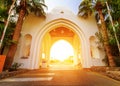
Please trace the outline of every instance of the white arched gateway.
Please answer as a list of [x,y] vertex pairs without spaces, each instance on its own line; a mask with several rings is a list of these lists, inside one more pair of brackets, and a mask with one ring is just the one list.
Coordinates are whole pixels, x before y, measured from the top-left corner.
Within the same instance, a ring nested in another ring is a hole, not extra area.
[[[81,58],[82,56],[83,67],[90,67],[91,65],[90,56],[89,58],[90,55],[88,47],[87,49],[88,45],[86,44],[87,40],[85,39],[85,35],[84,34],[78,26],[72,22],[65,19],[58,19],[53,21],[52,21],[45,25],[42,29],[43,30],[41,30],[36,34],[36,38],[35,45],[37,46],[34,46],[34,52],[33,56],[34,62],[33,60],[32,67],[34,68],[38,68],[39,64],[38,66],[39,62],[40,57],[39,59],[40,55],[41,57],[40,53],[40,49],[42,41],[42,39],[45,34],[46,33],[52,29],[59,27],[63,27],[63,26],[67,28],[69,28],[76,32],[76,33],[79,37],[82,48],[81,47],[82,51],[82,52],[81,56],[82,54]],[[34,58],[34,57],[38,57],[39,58]]]
[[[94,36],[97,31],[98,31],[97,26],[93,17],[91,17],[86,20],[80,18],[75,15],[71,12],[67,10],[59,9],[54,9],[50,14],[49,12],[46,16],[46,19],[37,17],[33,15],[29,15],[26,19],[23,25],[23,29],[22,29],[20,42],[18,46],[18,49],[15,56],[14,62],[19,62],[25,64],[21,67],[24,68],[33,69],[37,69],[39,68],[42,56],[42,44],[44,38],[46,34],[53,30],[57,28],[65,28],[70,30],[74,32],[75,35],[73,36],[74,38],[73,44],[75,55],[74,55],[77,59],[78,52],[80,52],[81,62],[83,68],[88,68],[92,66],[99,65],[103,65],[101,57],[104,57],[99,55],[96,55],[98,59],[92,58],[91,53],[90,44],[90,40],[89,40],[91,36]],[[22,54],[24,51],[24,46],[23,48],[24,42],[24,37],[27,33],[28,34],[32,37],[30,45],[31,44],[29,56],[24,58]],[[50,52],[48,48],[52,47],[51,46],[50,43],[50,39],[48,35],[48,39],[44,40],[47,42],[43,43],[43,44],[48,43],[45,45],[49,46],[48,45],[51,47],[46,48],[47,53],[48,51]],[[47,54],[47,58],[50,58],[48,53],[45,54]],[[70,39],[62,38],[68,41]],[[79,45],[79,50],[78,48]]]

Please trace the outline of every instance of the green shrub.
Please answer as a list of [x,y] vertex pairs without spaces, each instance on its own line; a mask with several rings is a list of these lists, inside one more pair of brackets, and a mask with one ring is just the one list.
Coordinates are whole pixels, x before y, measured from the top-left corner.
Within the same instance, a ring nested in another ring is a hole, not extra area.
[[18,69],[22,64],[23,63],[16,63],[16,62],[10,67],[9,71],[17,71]]

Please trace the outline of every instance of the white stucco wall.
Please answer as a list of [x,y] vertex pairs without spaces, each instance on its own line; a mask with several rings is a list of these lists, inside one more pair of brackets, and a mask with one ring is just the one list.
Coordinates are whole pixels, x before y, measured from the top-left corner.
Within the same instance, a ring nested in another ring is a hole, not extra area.
[[[71,22],[73,22],[73,24],[76,24],[72,26],[72,23],[71,24],[71,26],[68,28],[73,27],[78,27],[81,30],[74,29],[78,36],[80,31],[82,33],[84,33],[80,35],[82,43],[85,45],[81,47],[86,51],[82,51],[84,55],[83,60],[87,60],[82,64],[84,64],[83,67],[91,67],[93,65],[92,60],[90,54],[90,47],[89,40],[90,36],[95,35],[95,34],[98,30],[96,23],[96,22],[93,16],[88,18],[89,19],[85,19],[78,17],[79,16],[73,14],[72,12],[67,9],[63,8],[56,8],[58,9],[54,9],[49,13],[47,13],[46,18],[36,17],[35,15],[31,14],[27,16],[24,22],[23,27],[21,33],[21,37],[19,45],[18,43],[18,48],[16,53],[14,61],[17,62],[23,63],[25,65],[21,66],[24,68],[35,69],[33,68],[37,69],[38,67],[39,56],[40,48],[41,36],[44,36],[45,32],[47,32],[51,30],[52,29],[52,22],[59,20],[59,23],[61,18],[61,22],[61,23],[57,25],[57,23],[55,23],[56,25],[55,24],[54,28],[60,26],[58,25],[62,25],[63,23],[62,21]],[[24,42],[23,38],[25,34],[30,34],[32,36],[32,40],[30,52],[30,55],[28,59],[21,59],[22,55],[22,53],[24,50],[23,46],[22,48],[22,43]],[[49,29],[45,28],[47,27],[50,28],[46,25],[51,25],[51,28]],[[84,38],[81,37],[85,36],[84,37]],[[68,26],[67,24],[66,27]],[[43,30],[46,29],[48,30]],[[40,35],[41,34],[43,35]]]

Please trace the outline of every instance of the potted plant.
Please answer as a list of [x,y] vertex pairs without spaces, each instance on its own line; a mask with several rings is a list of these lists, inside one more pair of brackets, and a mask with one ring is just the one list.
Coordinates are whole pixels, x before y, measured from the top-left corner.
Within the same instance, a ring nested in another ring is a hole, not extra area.
[[0,74],[2,72],[5,61],[6,56],[4,55],[0,55]]

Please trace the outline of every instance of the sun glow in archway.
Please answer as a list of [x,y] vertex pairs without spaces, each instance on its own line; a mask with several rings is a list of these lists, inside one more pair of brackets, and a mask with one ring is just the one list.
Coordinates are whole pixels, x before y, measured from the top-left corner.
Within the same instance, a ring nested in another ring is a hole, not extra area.
[[68,42],[64,40],[59,40],[61,41],[57,41],[51,48],[50,56],[52,60],[58,60],[63,61],[71,56],[75,55],[74,54],[74,51],[72,46],[71,46],[69,42],[68,44]]

